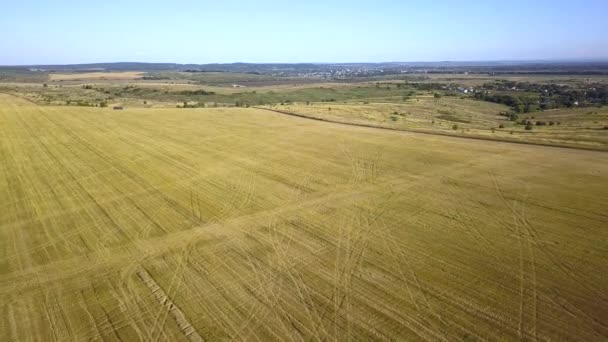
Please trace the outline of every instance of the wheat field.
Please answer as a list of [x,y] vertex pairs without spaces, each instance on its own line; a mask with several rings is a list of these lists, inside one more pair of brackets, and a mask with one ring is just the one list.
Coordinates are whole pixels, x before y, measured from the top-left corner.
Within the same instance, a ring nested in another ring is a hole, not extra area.
[[145,74],[142,72],[125,71],[127,72],[90,72],[68,73],[53,73],[49,74],[49,81],[86,81],[93,82],[91,81],[112,80],[134,80],[139,79]]
[[608,157],[607,153],[423,135],[325,123],[249,108],[167,109],[112,109],[40,106],[0,93],[0,302],[4,314],[0,322],[0,341],[120,340],[124,341],[277,340],[558,340],[605,341],[608,337]]

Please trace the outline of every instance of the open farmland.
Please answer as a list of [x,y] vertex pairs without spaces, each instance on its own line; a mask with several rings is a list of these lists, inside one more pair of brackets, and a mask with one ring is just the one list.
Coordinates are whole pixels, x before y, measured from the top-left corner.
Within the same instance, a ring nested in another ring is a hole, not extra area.
[[437,340],[562,340],[605,341],[608,337],[608,213],[608,157],[606,153],[435,136],[334,124],[287,116],[255,108],[128,108],[123,111],[88,107],[39,106],[16,97],[0,94],[0,303],[4,314],[0,322],[0,341],[97,340]]
[[113,80],[132,80],[139,79],[143,76],[144,72],[134,72],[128,71],[126,72],[92,72],[70,73],[53,73],[49,75],[50,81],[90,81]]

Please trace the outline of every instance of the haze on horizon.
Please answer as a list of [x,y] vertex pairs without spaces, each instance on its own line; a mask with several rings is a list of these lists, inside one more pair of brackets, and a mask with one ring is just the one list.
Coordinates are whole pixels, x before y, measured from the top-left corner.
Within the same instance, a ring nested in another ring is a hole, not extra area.
[[163,1],[109,1],[97,3],[62,0],[51,2],[35,0],[26,3],[8,2],[0,13],[0,65],[68,64],[106,62],[226,63],[235,62],[268,63],[328,62],[453,61],[603,59],[608,57],[608,19],[608,1],[582,1],[576,4],[566,0],[529,2],[520,0],[506,2],[493,0],[484,2],[446,0],[429,4],[416,1],[377,1],[372,4],[364,1],[326,1],[314,0],[292,4],[270,0],[251,2],[231,0],[209,3],[191,0]]

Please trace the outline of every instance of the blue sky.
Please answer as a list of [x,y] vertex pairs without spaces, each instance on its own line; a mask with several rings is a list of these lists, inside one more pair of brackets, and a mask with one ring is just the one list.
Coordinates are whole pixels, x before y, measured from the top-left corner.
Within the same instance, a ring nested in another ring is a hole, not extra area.
[[555,59],[592,59],[608,57],[608,1],[568,1],[564,0],[516,1],[450,1],[386,1],[333,1],[329,0],[285,1],[258,0],[254,1],[116,0],[95,1],[39,0],[20,1],[6,0],[0,10],[0,64],[39,64],[131,61],[193,63],[232,62],[346,62]]

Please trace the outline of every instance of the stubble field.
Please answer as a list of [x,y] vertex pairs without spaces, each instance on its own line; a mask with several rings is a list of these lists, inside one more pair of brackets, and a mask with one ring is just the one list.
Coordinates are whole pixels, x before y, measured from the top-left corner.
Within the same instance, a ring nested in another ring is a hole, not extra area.
[[601,341],[608,338],[608,229],[608,157],[606,153],[422,135],[318,122],[251,108],[169,109],[128,109],[121,111],[98,108],[40,106],[0,93],[0,303],[4,314],[0,322],[0,340],[261,340],[566,340]]
[[49,81],[86,81],[91,82],[91,81],[114,80],[134,80],[139,79],[145,74],[142,72],[133,72],[130,71],[126,72],[93,72],[71,73],[53,73],[49,75]]

